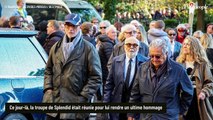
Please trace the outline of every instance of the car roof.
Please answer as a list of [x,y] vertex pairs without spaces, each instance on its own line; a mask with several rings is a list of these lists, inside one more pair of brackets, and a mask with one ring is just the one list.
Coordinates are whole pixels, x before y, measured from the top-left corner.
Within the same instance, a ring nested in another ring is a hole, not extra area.
[[73,0],[64,0],[68,7],[71,8],[93,8],[93,6],[89,3],[85,1]]
[[34,36],[39,32],[37,31],[33,31],[20,29],[12,28],[0,28],[0,36],[3,37],[29,37]]
[[49,4],[62,5],[63,4],[64,6],[64,2],[61,0],[26,0],[26,3],[37,4],[48,4],[51,5]]

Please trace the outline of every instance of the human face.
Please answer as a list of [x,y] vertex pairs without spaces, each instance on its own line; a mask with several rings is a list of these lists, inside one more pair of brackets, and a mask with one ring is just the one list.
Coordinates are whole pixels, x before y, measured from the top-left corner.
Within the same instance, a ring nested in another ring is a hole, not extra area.
[[21,1],[16,5],[20,8],[24,8],[23,7],[25,3],[24,0],[22,1]]
[[184,28],[180,28],[176,31],[178,31],[178,35],[183,36],[185,35],[186,30]]
[[47,28],[47,34],[49,35],[53,33],[54,32],[54,28],[51,23],[48,23]]
[[100,24],[100,28],[99,26],[101,34],[105,34],[106,32],[106,28],[107,28],[105,24],[101,23],[103,24]]
[[76,36],[80,30],[80,26],[76,26],[71,24],[72,23],[65,23],[65,31],[66,35],[70,38],[72,38]]
[[161,65],[165,62],[167,57],[167,53],[163,53],[162,50],[162,48],[150,47],[149,55],[151,59],[151,63],[154,65],[155,69],[158,69],[160,66]]
[[112,29],[113,30],[110,30],[107,34],[108,37],[112,40],[118,39],[117,38],[117,32],[116,31]]
[[193,35],[195,37],[200,40],[201,37],[200,34],[197,33]]
[[190,41],[187,39],[185,39],[182,45],[183,49],[183,53],[186,55],[190,54],[191,52],[190,47],[191,49],[190,45],[191,47]]
[[92,22],[92,24],[98,26],[99,22],[98,20],[94,19]]
[[124,49],[128,58],[132,58],[136,56],[139,50],[139,47],[137,41],[133,40],[132,40],[125,42]]
[[133,36],[134,37],[138,36],[137,35],[135,30],[133,30],[129,29],[125,31],[124,34],[125,38],[128,38]]
[[209,25],[207,28],[207,33],[209,34],[213,34],[213,25]]
[[61,24],[60,25],[60,30],[63,31],[64,31],[65,27],[63,23]]
[[168,32],[168,36],[170,40],[171,44],[173,42],[176,36],[176,32],[173,30],[169,30]]
[[137,34],[136,38],[139,40],[141,40],[141,36],[142,38],[140,30],[138,28],[136,31]]

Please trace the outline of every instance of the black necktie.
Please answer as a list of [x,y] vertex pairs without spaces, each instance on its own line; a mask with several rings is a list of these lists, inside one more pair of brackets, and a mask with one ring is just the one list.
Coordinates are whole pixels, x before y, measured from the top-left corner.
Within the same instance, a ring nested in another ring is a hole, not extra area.
[[129,87],[130,78],[131,74],[131,65],[132,59],[130,59],[129,62],[128,69],[127,70],[125,83],[127,88]]

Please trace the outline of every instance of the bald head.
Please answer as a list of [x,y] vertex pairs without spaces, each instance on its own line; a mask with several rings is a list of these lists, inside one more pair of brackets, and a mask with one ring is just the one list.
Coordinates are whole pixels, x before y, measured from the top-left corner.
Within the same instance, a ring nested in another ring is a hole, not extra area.
[[139,47],[139,40],[138,40],[134,37],[130,37],[125,39],[125,44],[129,43],[133,44],[137,44]]

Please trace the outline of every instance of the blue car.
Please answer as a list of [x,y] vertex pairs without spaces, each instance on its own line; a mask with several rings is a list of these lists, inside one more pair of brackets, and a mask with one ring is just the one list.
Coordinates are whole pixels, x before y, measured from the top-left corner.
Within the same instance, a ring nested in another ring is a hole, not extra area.
[[5,103],[42,103],[43,92],[44,70],[48,57],[46,53],[34,36],[38,33],[35,31],[29,31],[17,29],[13,29],[7,28],[8,29],[0,28],[0,69],[0,119],[9,120],[17,119],[18,120],[39,120],[44,119],[44,114],[32,113],[9,113],[5,112]]

